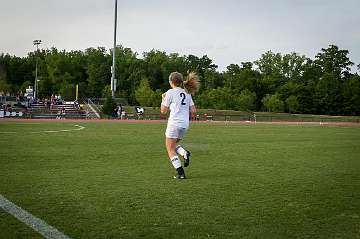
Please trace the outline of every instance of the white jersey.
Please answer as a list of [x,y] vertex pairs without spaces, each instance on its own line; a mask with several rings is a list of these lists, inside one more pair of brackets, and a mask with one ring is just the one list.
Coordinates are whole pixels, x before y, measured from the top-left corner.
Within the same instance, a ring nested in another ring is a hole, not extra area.
[[167,91],[164,98],[163,99],[162,104],[170,109],[170,115],[168,121],[168,125],[172,125],[183,128],[188,128],[189,124],[189,118],[190,106],[194,105],[191,94],[189,94],[183,89],[179,87],[174,88]]

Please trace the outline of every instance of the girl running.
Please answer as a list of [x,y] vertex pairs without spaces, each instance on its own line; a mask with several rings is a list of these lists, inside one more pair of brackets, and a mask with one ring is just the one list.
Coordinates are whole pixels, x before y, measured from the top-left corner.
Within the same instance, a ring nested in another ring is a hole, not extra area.
[[192,72],[189,73],[185,81],[183,81],[183,77],[181,73],[176,72],[172,72],[169,77],[169,83],[172,88],[162,95],[161,112],[164,114],[170,111],[170,113],[165,134],[165,143],[168,155],[172,164],[176,170],[178,174],[173,178],[178,179],[185,179],[185,173],[180,160],[178,154],[184,158],[184,167],[189,166],[190,156],[190,152],[186,150],[180,145],[176,145],[184,136],[189,126],[189,120],[190,114],[193,115],[197,112],[191,95],[197,92],[200,86],[196,73]]

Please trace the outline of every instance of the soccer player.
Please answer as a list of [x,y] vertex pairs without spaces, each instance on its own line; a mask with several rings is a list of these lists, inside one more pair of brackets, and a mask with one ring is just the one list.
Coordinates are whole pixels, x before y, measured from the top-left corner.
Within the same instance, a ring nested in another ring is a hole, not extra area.
[[161,112],[164,114],[170,111],[170,113],[165,134],[165,143],[168,155],[172,164],[176,170],[178,174],[173,178],[178,179],[185,179],[185,173],[180,160],[178,154],[184,158],[184,167],[189,166],[190,152],[186,150],[180,145],[176,145],[184,136],[189,126],[189,118],[191,113],[193,115],[197,112],[191,95],[197,92],[200,86],[197,75],[193,72],[189,72],[185,82],[181,73],[173,72],[169,75],[169,83],[172,88],[162,95]]

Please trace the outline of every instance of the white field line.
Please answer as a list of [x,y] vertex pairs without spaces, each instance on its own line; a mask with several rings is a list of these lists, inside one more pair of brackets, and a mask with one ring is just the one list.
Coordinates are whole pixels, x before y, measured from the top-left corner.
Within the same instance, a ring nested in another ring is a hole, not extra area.
[[43,123],[37,122],[27,122],[25,123],[17,122],[13,124],[20,125],[30,125],[28,124],[33,125],[40,125]]
[[75,129],[59,130],[44,131],[34,132],[30,132],[33,133],[51,133],[64,132],[77,131],[82,130],[86,127],[83,126],[76,125],[74,126],[79,127]]
[[70,238],[59,231],[42,220],[34,216],[25,210],[11,202],[4,197],[0,194],[0,207],[5,211],[12,215],[20,221],[32,228],[43,236],[47,239],[70,239]]
[[[78,127],[74,129],[54,130],[42,131],[26,132],[29,133],[55,133],[62,132],[79,131],[85,129],[85,127],[83,126],[78,125],[74,125],[74,126]],[[20,133],[20,132],[0,132],[0,133],[7,134],[13,134]],[[21,132],[21,134],[22,133],[24,132]]]

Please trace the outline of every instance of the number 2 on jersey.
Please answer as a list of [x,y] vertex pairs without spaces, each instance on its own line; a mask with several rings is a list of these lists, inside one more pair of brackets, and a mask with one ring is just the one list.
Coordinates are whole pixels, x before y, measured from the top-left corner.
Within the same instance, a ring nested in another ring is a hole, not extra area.
[[186,105],[185,101],[186,97],[185,93],[180,93],[180,97],[182,98],[181,105]]

